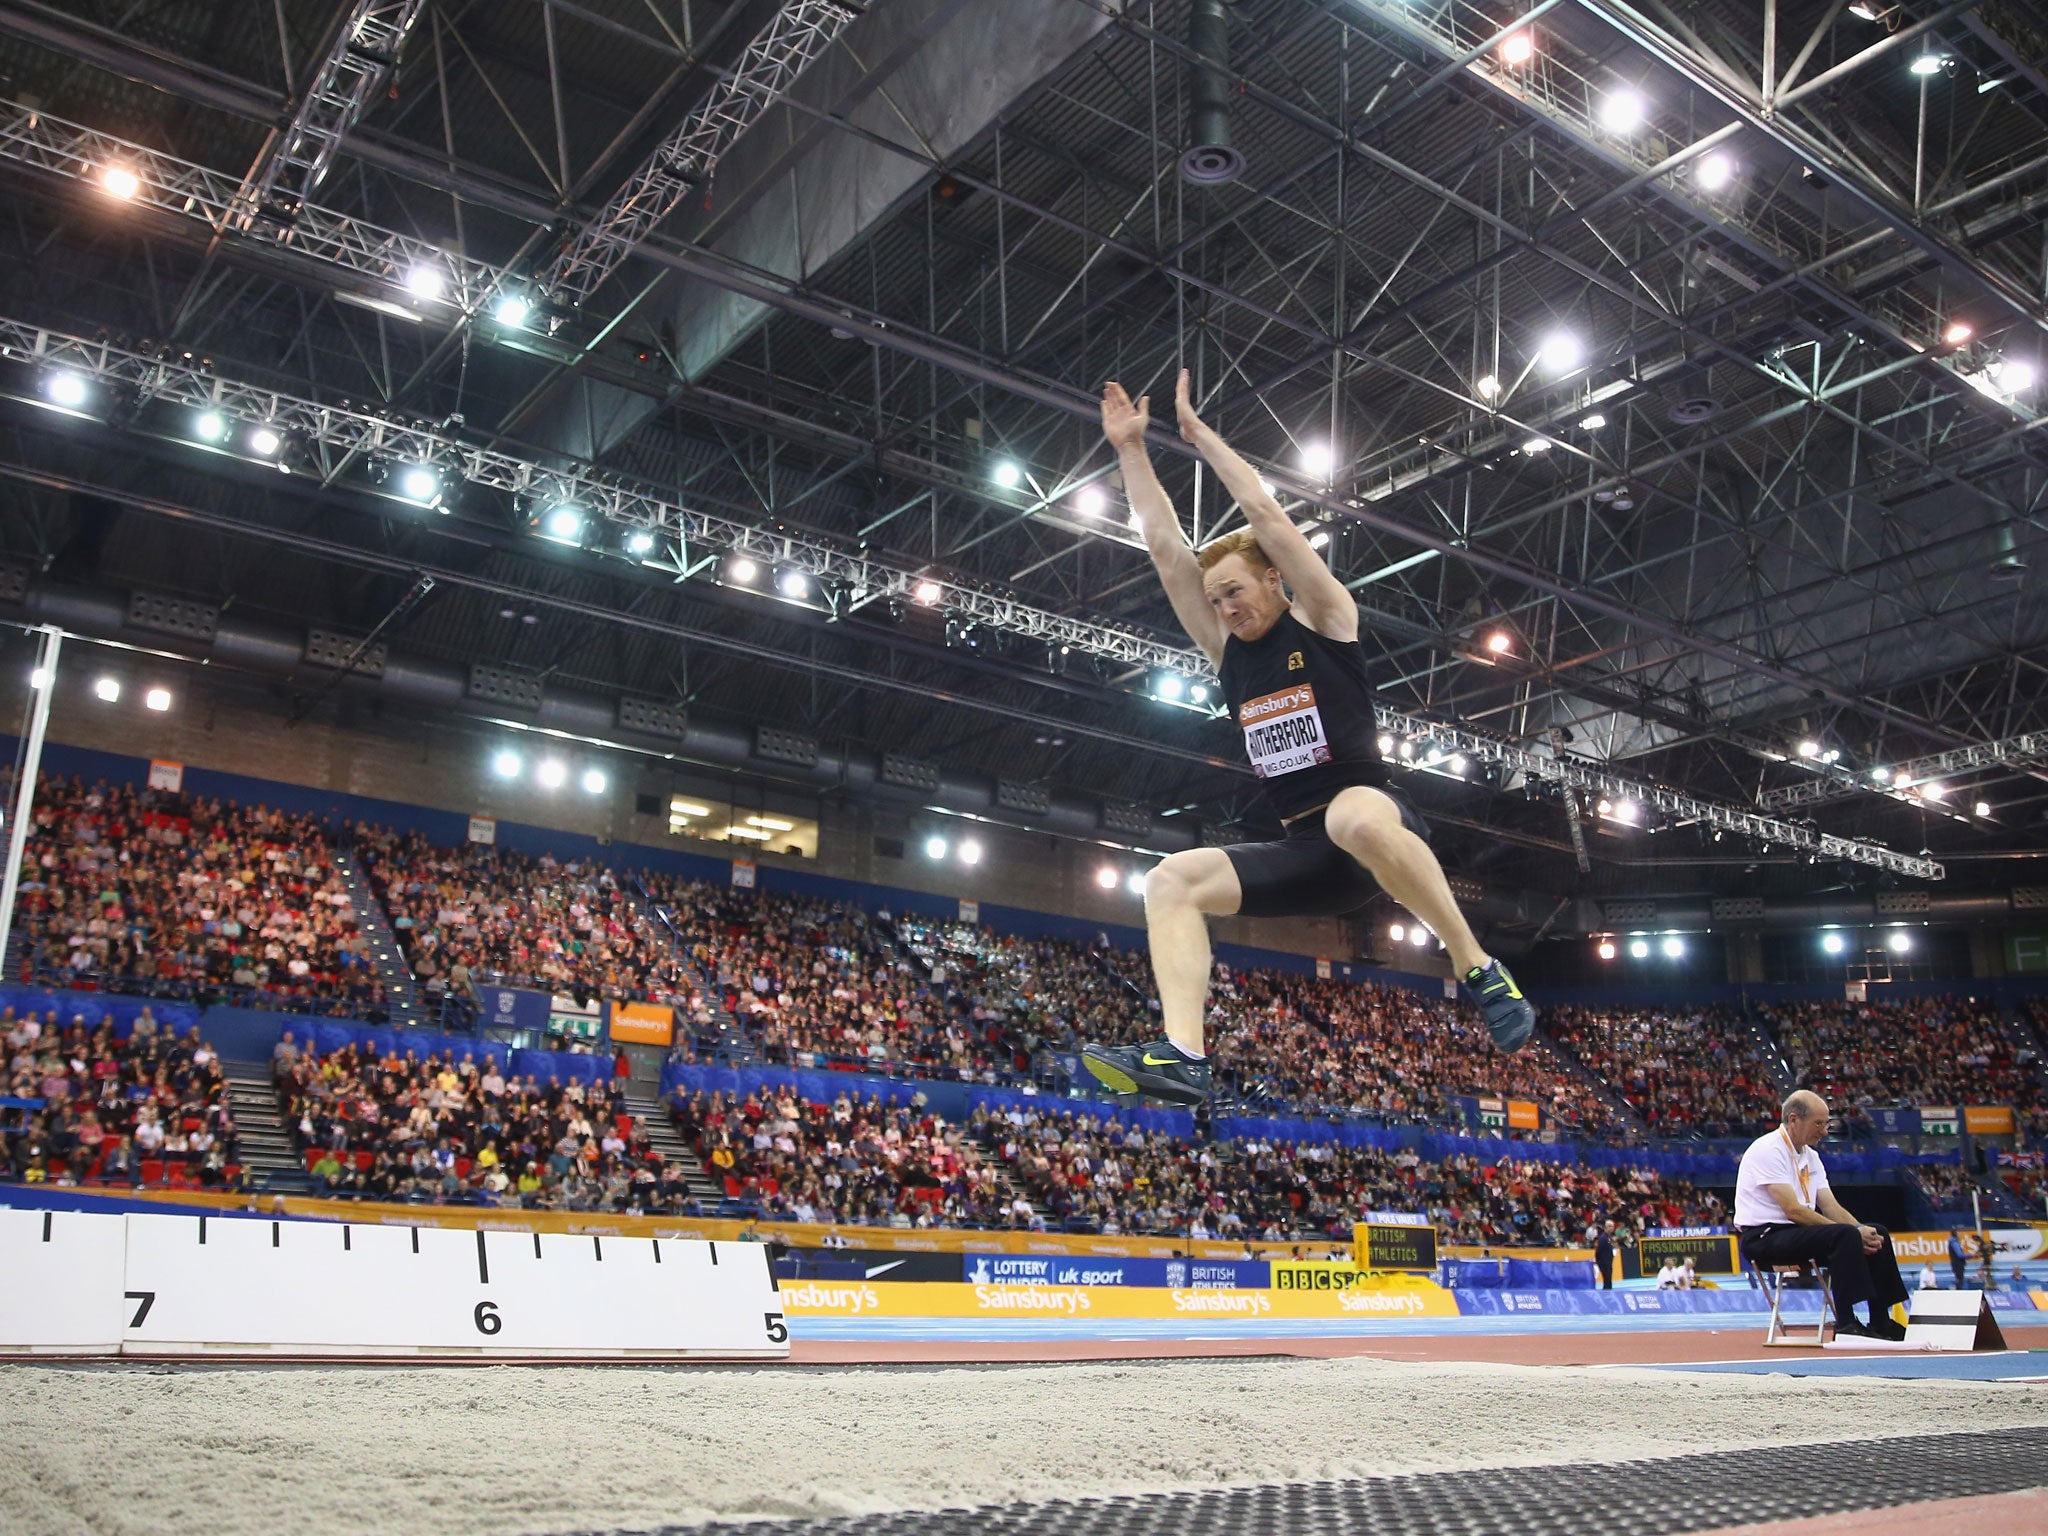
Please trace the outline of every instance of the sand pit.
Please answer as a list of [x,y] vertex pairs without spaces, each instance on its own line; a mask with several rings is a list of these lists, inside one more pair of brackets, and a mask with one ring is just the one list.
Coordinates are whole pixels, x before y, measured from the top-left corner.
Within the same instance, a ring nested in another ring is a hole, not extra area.
[[2048,1423],[2048,1387],[1937,1382],[1807,1380],[1449,1363],[1252,1358],[1006,1367],[560,1368],[206,1368],[4,1366],[0,1379],[0,1529],[43,1536],[160,1536],[169,1529],[218,1536],[502,1536],[654,1526],[723,1518],[856,1513],[1043,1498],[1564,1461],[1607,1461],[1688,1451]]

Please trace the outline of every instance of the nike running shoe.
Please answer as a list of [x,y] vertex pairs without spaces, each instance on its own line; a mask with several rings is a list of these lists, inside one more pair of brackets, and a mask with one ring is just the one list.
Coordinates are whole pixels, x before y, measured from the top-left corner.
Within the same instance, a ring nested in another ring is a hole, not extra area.
[[1086,1045],[1081,1056],[1091,1074],[1116,1095],[1134,1095],[1182,1106],[1204,1103],[1210,1095],[1211,1067],[1207,1058],[1192,1058],[1167,1038],[1142,1045]]
[[1469,970],[1463,979],[1465,991],[1484,1016],[1496,1048],[1509,1053],[1520,1050],[1530,1039],[1535,1023],[1535,1012],[1505,967],[1498,959],[1491,959],[1485,968]]

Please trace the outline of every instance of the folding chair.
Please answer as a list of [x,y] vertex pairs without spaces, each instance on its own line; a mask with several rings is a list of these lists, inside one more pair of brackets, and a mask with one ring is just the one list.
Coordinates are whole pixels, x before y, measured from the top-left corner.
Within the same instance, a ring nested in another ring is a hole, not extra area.
[[1763,1265],[1745,1255],[1744,1261],[1756,1282],[1770,1299],[1771,1307],[1764,1344],[1768,1347],[1822,1347],[1830,1341],[1835,1313],[1829,1272],[1817,1267],[1821,1304],[1818,1319],[1811,1326],[1790,1324],[1781,1313],[1784,1278],[1802,1273],[1802,1265]]

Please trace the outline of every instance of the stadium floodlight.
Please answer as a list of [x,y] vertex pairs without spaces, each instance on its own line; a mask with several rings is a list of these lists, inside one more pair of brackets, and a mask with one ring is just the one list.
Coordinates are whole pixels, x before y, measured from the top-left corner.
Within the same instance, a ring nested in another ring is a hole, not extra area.
[[1299,456],[1302,469],[1319,480],[1326,480],[1335,467],[1335,454],[1329,444],[1320,442],[1310,442],[1302,446]]
[[1497,630],[1489,634],[1485,643],[1488,651],[1495,655],[1502,655],[1511,651],[1513,642],[1510,634],[1503,630]]
[[1890,768],[1883,766],[1879,766],[1870,769],[1871,777],[1875,783],[1882,784],[1890,782],[1893,776]]
[[1206,684],[1196,683],[1189,686],[1189,697],[1192,702],[1199,705],[1208,703],[1209,690]]
[[1389,938],[1396,943],[1404,942],[1406,936],[1405,925],[1397,922],[1390,925],[1389,930]]
[[121,695],[121,685],[117,679],[110,677],[101,677],[94,685],[95,696],[104,702],[112,703],[118,701]]
[[1607,424],[1607,419],[1604,414],[1597,412],[1589,414],[1580,421],[1579,425],[1581,429],[1589,431],[1596,431],[1604,428]]
[[1162,673],[1155,681],[1154,690],[1157,697],[1164,701],[1177,702],[1182,698],[1185,691],[1185,681],[1176,673]]
[[1599,109],[1599,121],[1610,133],[1627,134],[1641,126],[1647,116],[1647,103],[1641,92],[1624,87],[1609,94],[1602,99]]
[[1498,378],[1491,373],[1481,377],[1475,384],[1475,391],[1483,399],[1490,401],[1497,397],[1501,387]]
[[523,327],[531,314],[532,306],[530,301],[523,293],[509,292],[500,296],[494,311],[495,320],[502,326],[514,329]]
[[32,690],[40,690],[49,686],[51,679],[51,672],[49,668],[37,667],[32,669],[29,675],[29,685]]
[[758,577],[758,567],[755,561],[743,555],[732,560],[728,569],[728,573],[734,581],[745,584],[752,584]]
[[1824,952],[1830,955],[1839,955],[1843,953],[1846,947],[1846,941],[1841,933],[1835,932],[1830,932],[1823,935],[1822,946]]
[[626,540],[626,547],[629,554],[636,556],[644,556],[652,552],[655,542],[654,536],[646,530],[635,530],[629,534]]
[[1630,942],[1629,949],[1631,957],[1637,959],[1647,959],[1651,952],[1649,943],[1642,939],[1637,939]]
[[1448,761],[1449,770],[1454,775],[1462,778],[1467,771],[1469,764],[1468,760],[1463,754],[1453,754]]
[[1912,945],[1911,935],[1905,929],[1897,929],[1890,934],[1887,941],[1889,948],[1895,953],[1903,954],[1909,951]]
[[1597,952],[1600,959],[1604,961],[1610,961],[1615,959],[1617,951],[1615,945],[1610,941],[1602,941],[1598,946]]
[[111,164],[102,171],[99,180],[100,189],[115,199],[124,201],[133,199],[141,189],[141,181],[134,171],[123,165]]
[[494,754],[491,762],[492,770],[496,776],[505,779],[513,779],[519,776],[522,766],[522,761],[519,754],[509,749],[502,749]]
[[1966,322],[1960,320],[1951,323],[1943,332],[1943,343],[1952,346],[1959,346],[1969,341],[1974,333],[1972,327]]
[[447,275],[439,265],[431,262],[421,262],[410,269],[405,278],[405,287],[414,298],[423,302],[437,302],[443,297],[447,289]]
[[1913,59],[1908,66],[1911,73],[1920,77],[1928,77],[1940,72],[1947,61],[1946,56],[1931,51],[1924,52]]
[[1930,781],[1922,786],[1920,791],[1923,797],[1929,800],[1939,801],[1945,798],[1947,791],[1946,785],[1937,781]]
[[1023,483],[1023,470],[1014,460],[1004,459],[996,462],[991,469],[991,477],[998,486],[1004,489],[1015,489]]
[[1521,450],[1525,455],[1536,456],[1547,452],[1552,445],[1548,439],[1540,437],[1534,437],[1524,442],[1521,446]]
[[193,425],[194,435],[202,441],[212,443],[223,442],[229,434],[228,422],[220,411],[204,411],[195,417]]
[[1686,947],[1683,939],[1676,935],[1666,936],[1662,943],[1662,953],[1668,958],[1676,959],[1685,955]]
[[1130,894],[1142,897],[1145,893],[1147,884],[1147,875],[1143,872],[1133,871],[1125,880],[1126,889]]
[[1733,181],[1735,174],[1735,164],[1731,157],[1718,151],[1702,157],[1695,168],[1694,179],[1699,187],[1708,191],[1717,191],[1726,187]]
[[89,396],[89,387],[84,377],[68,370],[59,370],[49,374],[44,381],[44,391],[53,404],[66,409],[76,409],[85,405]]
[[778,590],[787,598],[794,600],[802,600],[810,595],[810,583],[807,577],[800,571],[792,569],[783,571],[777,579]]
[[1980,818],[1987,818],[1991,816],[1993,809],[1990,803],[1979,799],[1974,805],[1973,809],[1976,816]]
[[593,768],[585,771],[581,780],[582,789],[587,793],[594,795],[601,794],[605,791],[608,782],[607,775],[600,769]]
[[1106,890],[1114,890],[1121,882],[1121,877],[1113,867],[1105,866],[1098,871],[1097,882],[1100,887]]
[[1536,53],[1536,44],[1532,32],[1525,26],[1510,33],[1503,39],[1499,50],[1501,61],[1511,67],[1517,67],[1530,61]]
[[546,536],[557,541],[572,542],[578,538],[583,528],[583,514],[578,508],[568,505],[560,505],[551,510],[544,519],[543,528]]
[[1811,740],[1804,740],[1797,745],[1797,755],[1804,759],[1810,759],[1818,757],[1821,749],[1817,743]]
[[1394,752],[1396,743],[1392,736],[1384,733],[1377,738],[1377,747],[1382,756],[1389,756]]
[[282,449],[282,436],[271,426],[258,426],[251,431],[248,442],[252,451],[261,457],[273,457]]
[[1561,330],[1547,334],[1539,344],[1538,359],[1544,367],[1553,372],[1564,373],[1578,367],[1583,359],[1584,347],[1579,338],[1571,332]]
[[558,760],[550,759],[542,762],[536,770],[536,779],[542,787],[550,790],[560,788],[566,783],[568,775],[567,767]]
[[981,845],[976,841],[970,839],[961,841],[958,847],[958,855],[962,863],[974,866],[980,862],[983,852]]
[[1090,517],[1100,517],[1106,511],[1108,498],[1101,486],[1093,483],[1083,486],[1075,493],[1075,508],[1083,515]]
[[1319,549],[1327,547],[1331,539],[1330,531],[1325,528],[1319,528],[1308,535],[1307,541],[1312,548]]
[[945,858],[948,851],[948,843],[943,837],[933,836],[927,839],[924,846],[924,850],[928,858],[935,860],[941,860]]
[[1427,946],[1433,936],[1425,926],[1418,924],[1410,928],[1410,942],[1412,946],[1417,947]]
[[403,470],[399,479],[399,487],[403,497],[423,505],[430,505],[439,497],[440,485],[438,475],[432,468],[424,465],[412,465]]
[[172,696],[168,690],[161,687],[153,687],[146,691],[144,698],[145,707],[154,712],[164,712],[170,709],[172,702]]
[[943,595],[943,588],[936,580],[922,579],[913,588],[913,597],[918,603],[928,606],[938,603]]

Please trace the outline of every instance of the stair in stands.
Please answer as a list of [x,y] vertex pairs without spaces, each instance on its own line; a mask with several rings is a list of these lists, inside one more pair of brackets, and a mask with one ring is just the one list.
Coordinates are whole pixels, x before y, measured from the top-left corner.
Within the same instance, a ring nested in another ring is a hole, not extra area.
[[1742,1013],[1743,1025],[1755,1043],[1757,1051],[1774,1086],[1781,1094],[1790,1092],[1796,1085],[1795,1076],[1784,1056],[1781,1047],[1773,1034],[1753,1011],[1745,1007]]
[[280,1121],[278,1096],[267,1063],[223,1061],[223,1070],[228,1084],[230,1112],[234,1120],[240,1151],[240,1160],[253,1186],[260,1188],[271,1173],[304,1173],[304,1163]]
[[1531,1054],[1545,1056],[1561,1075],[1572,1077],[1586,1086],[1606,1105],[1622,1124],[1640,1132],[1647,1132],[1646,1124],[1630,1103],[1618,1092],[1613,1089],[1561,1042],[1550,1037],[1540,1029],[1526,1048]]
[[706,1213],[713,1212],[724,1198],[724,1190],[711,1180],[695,1149],[686,1143],[669,1111],[646,1086],[633,1084],[630,1080],[622,1086],[625,1108],[645,1130],[649,1143],[668,1165],[681,1169],[691,1195],[698,1199]]
[[376,973],[385,991],[391,1022],[408,1027],[435,1026],[439,1021],[421,996],[381,902],[376,897],[369,878],[352,852],[336,847],[332,854],[333,865],[352,903],[352,911],[369,946]]

